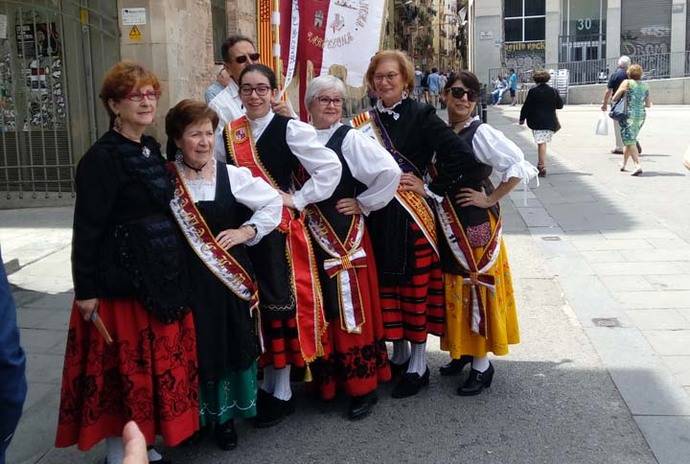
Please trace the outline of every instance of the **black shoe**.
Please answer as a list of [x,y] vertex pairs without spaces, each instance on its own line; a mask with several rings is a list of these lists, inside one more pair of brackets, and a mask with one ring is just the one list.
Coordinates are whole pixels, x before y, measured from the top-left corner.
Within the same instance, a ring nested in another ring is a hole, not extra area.
[[425,373],[421,376],[416,373],[405,373],[393,390],[392,395],[393,398],[404,398],[416,395],[424,386],[428,386],[429,382],[430,372],[427,366]]
[[286,417],[295,411],[294,397],[287,401],[279,399],[259,388],[257,403],[257,414],[255,424],[257,428],[267,428],[278,424]]
[[457,390],[457,394],[461,396],[473,396],[481,393],[483,389],[490,387],[494,373],[494,369],[492,364],[490,364],[488,369],[484,372],[480,372],[474,369],[472,369],[468,378]]
[[375,391],[368,394],[361,396],[352,397],[350,403],[348,411],[348,419],[355,420],[363,419],[370,414],[373,407],[378,401],[378,397]]
[[409,357],[408,360],[405,362],[401,364],[396,364],[391,361],[389,361],[389,363],[391,371],[393,377],[398,377],[400,376],[406,372],[409,365]]
[[468,355],[463,355],[458,359],[453,359],[448,363],[444,366],[442,366],[439,370],[441,376],[452,376],[460,374],[466,365],[471,364],[473,357]]
[[237,448],[238,438],[236,431],[234,427],[234,422],[232,419],[221,425],[217,425],[214,431],[215,439],[218,446],[223,450],[228,451]]

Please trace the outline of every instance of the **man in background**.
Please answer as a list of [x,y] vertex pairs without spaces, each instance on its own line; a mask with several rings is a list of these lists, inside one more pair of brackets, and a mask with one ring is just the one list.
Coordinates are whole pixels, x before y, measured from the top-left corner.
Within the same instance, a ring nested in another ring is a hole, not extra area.
[[517,95],[516,97],[517,90],[518,78],[515,69],[511,68],[510,71],[509,84],[509,88],[511,99],[511,106],[515,106],[517,102]]
[[429,103],[436,108],[438,103],[438,98],[440,90],[440,82],[439,78],[438,69],[434,67],[428,77],[429,94],[431,100]]

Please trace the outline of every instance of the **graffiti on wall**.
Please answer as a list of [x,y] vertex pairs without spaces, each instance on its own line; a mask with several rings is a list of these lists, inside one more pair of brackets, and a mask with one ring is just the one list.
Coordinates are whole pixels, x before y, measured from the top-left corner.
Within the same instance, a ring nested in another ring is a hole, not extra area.
[[503,59],[504,67],[508,69],[513,68],[517,71],[519,79],[524,82],[531,79],[531,73],[534,68],[543,68],[545,64],[545,41],[535,41],[533,42],[525,42],[505,43],[503,46]]
[[661,54],[666,53],[670,53],[671,29],[669,26],[655,25],[642,27],[636,30],[624,30],[621,36],[621,44],[623,53],[632,56]]

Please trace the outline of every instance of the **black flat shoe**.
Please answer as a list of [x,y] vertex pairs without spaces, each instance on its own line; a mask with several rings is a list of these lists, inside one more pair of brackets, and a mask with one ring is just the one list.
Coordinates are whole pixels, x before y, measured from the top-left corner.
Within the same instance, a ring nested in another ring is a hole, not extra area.
[[214,431],[215,439],[218,446],[220,449],[227,451],[237,448],[238,438],[236,431],[234,427],[234,422],[232,419],[221,425],[217,425]]
[[389,361],[392,376],[394,377],[398,377],[405,373],[406,372],[409,365],[409,357],[408,360],[405,362],[401,364],[396,364],[391,361]]
[[375,391],[368,394],[361,396],[352,397],[350,403],[348,411],[348,419],[353,420],[357,420],[365,418],[370,414],[373,407],[378,401],[378,397]]
[[295,411],[294,397],[287,401],[279,399],[260,389],[259,390],[257,401],[257,414],[255,424],[257,428],[267,428],[276,425]]
[[457,394],[460,396],[472,396],[477,395],[482,392],[483,389],[490,387],[494,373],[494,369],[492,364],[490,364],[488,369],[484,372],[480,372],[474,369],[472,369],[468,378],[457,390]]
[[454,376],[460,374],[466,365],[471,364],[473,357],[468,355],[463,355],[458,359],[453,359],[448,363],[444,366],[442,366],[439,370],[441,376]]
[[416,373],[405,373],[393,390],[392,395],[393,398],[404,398],[416,395],[424,386],[428,386],[429,382],[430,373],[428,366],[423,376]]

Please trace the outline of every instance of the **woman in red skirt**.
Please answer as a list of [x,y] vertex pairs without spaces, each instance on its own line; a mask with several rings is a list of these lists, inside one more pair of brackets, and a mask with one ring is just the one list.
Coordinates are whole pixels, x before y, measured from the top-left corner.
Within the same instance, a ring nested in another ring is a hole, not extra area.
[[[393,391],[392,396],[399,399],[416,394],[430,382],[426,359],[427,334],[442,335],[444,315],[443,280],[437,251],[436,228],[433,210],[428,202],[432,198],[443,195],[460,176],[463,169],[473,158],[470,148],[455,135],[436,114],[432,106],[415,101],[410,94],[414,87],[414,70],[411,60],[403,52],[396,50],[382,50],[372,58],[365,76],[368,87],[374,90],[378,98],[375,108],[354,118],[353,125],[378,140],[403,171],[396,200],[369,215],[369,227],[375,252],[381,287],[380,295],[386,339],[393,342],[394,352],[391,361],[395,371],[403,374]],[[417,180],[427,176],[429,166],[435,155],[440,174],[427,186]]]
[[[188,306],[189,296],[183,240],[168,209],[174,187],[166,171],[158,142],[142,133],[153,122],[161,87],[155,75],[133,62],[120,62],[106,75],[100,96],[111,118],[111,128],[86,153],[77,166],[72,260],[75,300],[70,321],[64,366],[56,447],[76,445],[85,451],[106,438],[107,464],[121,464],[123,458],[122,429],[128,421],[135,420],[150,445],[160,434],[167,445],[175,446],[198,430],[199,413],[195,330]],[[162,457],[150,449],[149,456],[152,462]]]
[[314,377],[323,399],[330,400],[335,396],[337,387],[341,387],[351,399],[348,416],[351,420],[366,417],[377,400],[376,390],[380,381],[388,381],[391,376],[385,344],[377,275],[373,251],[364,221],[369,212],[382,208],[393,199],[399,183],[401,170],[384,148],[362,133],[340,122],[346,91],[344,83],[335,76],[325,75],[313,79],[307,87],[305,101],[320,141],[337,153],[344,168],[338,186],[330,199],[306,207],[307,221],[312,237],[319,270],[325,311],[329,324],[323,343],[326,356],[314,364]]

